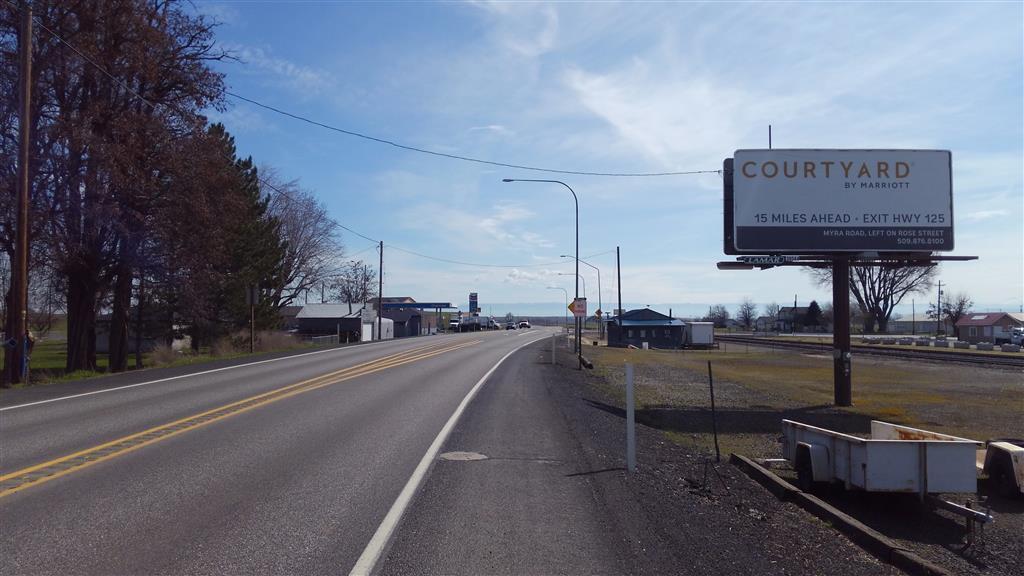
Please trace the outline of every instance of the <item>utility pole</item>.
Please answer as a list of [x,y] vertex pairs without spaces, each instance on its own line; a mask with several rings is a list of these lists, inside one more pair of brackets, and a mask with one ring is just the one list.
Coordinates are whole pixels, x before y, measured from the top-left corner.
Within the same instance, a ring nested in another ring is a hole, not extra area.
[[936,334],[938,335],[942,321],[942,304],[941,306],[943,292],[942,289],[942,284],[941,279],[938,283],[937,305],[936,312]]
[[383,271],[383,241],[380,241],[379,246],[379,271],[378,304],[377,309],[378,331],[378,340],[383,340],[382,327],[382,293]]
[[8,323],[11,330],[5,348],[7,355],[7,383],[13,384],[27,380],[28,366],[27,314],[28,250],[28,220],[30,172],[29,168],[31,109],[32,11],[29,3],[25,0],[20,1],[21,29],[19,38],[20,78],[18,177],[15,255],[12,267],[11,300]]
[[797,315],[797,296],[795,293],[794,298],[794,302],[791,317],[791,333],[795,335],[795,327]]
[[622,307],[621,286],[620,250],[618,246],[616,248],[616,261],[618,304],[618,311],[616,314],[616,319],[618,327],[619,337],[620,343],[622,339],[622,321],[621,317],[623,313]]
[[912,299],[912,335],[916,335],[916,304],[914,299]]

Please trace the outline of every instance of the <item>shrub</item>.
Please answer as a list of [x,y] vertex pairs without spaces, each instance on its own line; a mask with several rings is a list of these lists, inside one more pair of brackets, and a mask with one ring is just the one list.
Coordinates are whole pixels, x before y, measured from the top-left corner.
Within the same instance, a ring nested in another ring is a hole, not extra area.
[[149,356],[150,362],[155,365],[163,365],[173,363],[178,357],[178,353],[173,350],[171,346],[164,344],[158,344],[150,351]]

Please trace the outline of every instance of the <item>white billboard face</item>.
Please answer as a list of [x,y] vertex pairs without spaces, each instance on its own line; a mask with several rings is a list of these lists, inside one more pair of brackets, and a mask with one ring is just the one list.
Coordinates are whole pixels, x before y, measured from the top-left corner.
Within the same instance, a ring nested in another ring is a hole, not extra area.
[[882,251],[889,252],[948,251],[953,249],[951,155],[949,151],[929,150],[736,150],[733,163],[733,239],[738,252],[801,252],[805,253]]

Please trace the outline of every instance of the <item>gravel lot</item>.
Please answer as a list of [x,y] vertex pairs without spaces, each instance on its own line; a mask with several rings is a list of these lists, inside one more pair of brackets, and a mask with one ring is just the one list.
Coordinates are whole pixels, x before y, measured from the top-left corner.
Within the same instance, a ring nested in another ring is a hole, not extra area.
[[821,521],[792,504],[780,502],[725,459],[717,465],[707,452],[669,441],[661,431],[647,426],[638,426],[638,474],[624,474],[623,412],[617,400],[593,371],[576,372],[574,358],[563,348],[550,392],[591,465],[595,499],[604,503],[625,532],[638,535],[630,544],[638,561],[632,572],[650,572],[648,558],[657,557],[678,567],[679,574],[901,574],[898,570],[872,557]]
[[[706,361],[710,358],[715,375],[715,394],[719,443],[724,458],[731,451],[757,458],[780,458],[781,419],[787,418],[866,437],[872,419],[880,419],[978,439],[996,436],[1024,438],[1024,376],[1020,371],[935,363],[857,358],[854,368],[854,408],[831,407],[831,360],[828,356],[776,351],[767,356],[751,347],[749,353],[684,353],[597,348],[586,350],[596,367],[587,377],[587,385],[617,407],[623,406],[623,360],[635,363],[638,405],[637,420],[683,450],[682,455],[657,462],[667,485],[673,483],[671,474],[701,480],[699,461],[714,451]],[[984,546],[965,547],[964,522],[950,513],[923,510],[914,496],[870,494],[827,489],[818,494],[838,508],[955,574],[1020,575],[1024,566],[1024,501],[1004,499],[988,492],[983,482],[980,494],[944,495],[960,504],[969,499],[991,509],[997,520],[985,528]],[[776,372],[791,375],[780,385],[767,376]],[[845,541],[836,531],[833,537]]]

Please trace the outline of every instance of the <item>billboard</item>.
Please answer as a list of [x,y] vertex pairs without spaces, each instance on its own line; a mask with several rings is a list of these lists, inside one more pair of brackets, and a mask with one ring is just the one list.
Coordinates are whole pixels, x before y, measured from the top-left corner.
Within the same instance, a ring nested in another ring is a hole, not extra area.
[[908,252],[948,251],[953,249],[951,152],[943,150],[853,150],[762,149],[735,151],[734,158],[725,161],[725,252],[729,254],[753,253]]
[[469,312],[472,314],[481,312],[478,303],[478,293],[474,292],[469,294]]

